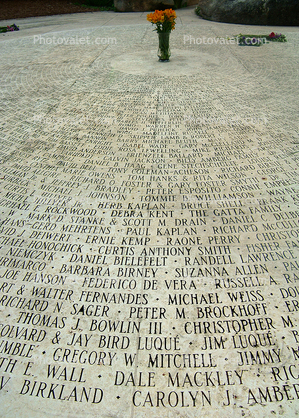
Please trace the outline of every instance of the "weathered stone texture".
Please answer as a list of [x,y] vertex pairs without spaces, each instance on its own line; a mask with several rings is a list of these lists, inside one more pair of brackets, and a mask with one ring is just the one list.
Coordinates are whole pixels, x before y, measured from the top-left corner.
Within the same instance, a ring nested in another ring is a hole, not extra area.
[[284,25],[297,26],[299,23],[299,4],[298,0],[199,0],[198,6],[199,6],[201,16],[206,19],[230,23],[254,24],[265,25]]

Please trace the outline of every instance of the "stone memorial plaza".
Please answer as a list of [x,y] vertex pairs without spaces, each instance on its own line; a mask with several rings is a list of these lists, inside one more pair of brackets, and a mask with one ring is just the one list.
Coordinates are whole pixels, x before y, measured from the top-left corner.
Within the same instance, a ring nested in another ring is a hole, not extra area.
[[[21,31],[0,35],[1,69],[1,122],[0,331],[0,414],[2,418],[73,417],[107,418],[294,417],[299,414],[299,251],[299,197],[298,72],[299,30],[295,27],[262,27],[215,23],[198,18],[193,7],[177,10],[177,25],[170,38],[172,55],[168,63],[157,62],[158,38],[145,14],[103,12],[1,21],[2,26],[16,22]],[[237,33],[267,35],[272,31],[286,34],[287,43],[267,43],[259,47],[239,46],[233,38]]]

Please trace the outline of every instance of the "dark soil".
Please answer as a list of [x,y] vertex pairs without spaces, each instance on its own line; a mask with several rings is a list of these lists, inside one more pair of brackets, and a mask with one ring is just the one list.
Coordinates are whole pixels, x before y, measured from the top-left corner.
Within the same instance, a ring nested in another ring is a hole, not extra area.
[[97,9],[93,8],[89,8],[73,4],[70,0],[4,0],[0,0],[0,20],[4,20],[40,16],[46,16],[59,14],[78,13],[96,11]]

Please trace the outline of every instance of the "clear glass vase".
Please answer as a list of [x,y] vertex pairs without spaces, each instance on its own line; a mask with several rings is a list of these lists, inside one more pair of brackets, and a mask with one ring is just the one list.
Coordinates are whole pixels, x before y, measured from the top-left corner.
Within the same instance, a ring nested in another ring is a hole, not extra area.
[[169,59],[171,55],[169,43],[170,32],[160,32],[162,33],[158,33],[159,43],[158,53],[159,61],[163,61],[165,62],[169,61]]

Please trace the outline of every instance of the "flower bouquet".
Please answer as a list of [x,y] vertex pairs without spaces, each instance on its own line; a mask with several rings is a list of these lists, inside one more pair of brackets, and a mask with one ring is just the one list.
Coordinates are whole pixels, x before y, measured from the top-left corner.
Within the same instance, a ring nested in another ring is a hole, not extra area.
[[12,31],[18,31],[19,29],[19,27],[17,25],[13,24],[9,26],[0,27],[0,33],[1,33]]
[[272,32],[266,37],[269,40],[279,42],[287,42],[286,36],[280,33],[280,34]]
[[175,29],[175,24],[176,14],[174,10],[170,9],[167,9],[163,11],[159,10],[155,10],[155,12],[147,15],[147,20],[151,22],[154,25],[156,25],[155,29],[157,31],[159,39],[159,43],[158,56],[160,61],[169,61],[170,55],[169,38],[171,31]]
[[268,35],[246,35],[238,34],[237,39],[238,45],[245,46],[260,46],[263,44],[271,42],[269,41],[283,42],[287,42],[286,36],[280,33],[280,34],[272,32]]

